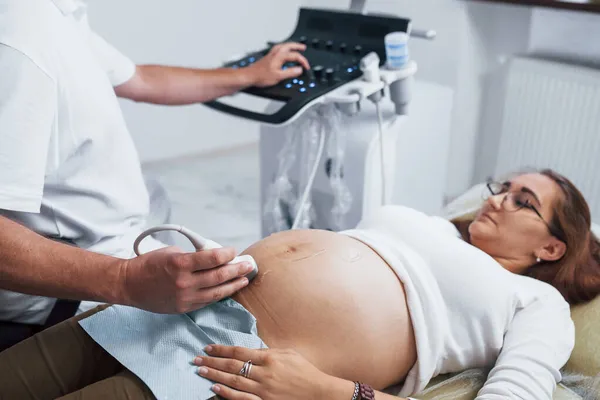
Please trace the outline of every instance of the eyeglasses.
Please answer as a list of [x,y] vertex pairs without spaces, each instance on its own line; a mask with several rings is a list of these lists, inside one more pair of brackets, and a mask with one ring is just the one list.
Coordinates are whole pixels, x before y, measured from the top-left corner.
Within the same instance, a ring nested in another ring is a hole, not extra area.
[[514,191],[509,190],[509,185],[497,182],[487,182],[487,187],[483,194],[483,199],[487,200],[490,196],[505,195],[501,204],[505,211],[514,212],[524,209],[532,210],[544,223],[552,235],[564,241],[561,232],[551,226],[543,217],[534,204],[539,202],[538,201],[534,194],[528,191]]

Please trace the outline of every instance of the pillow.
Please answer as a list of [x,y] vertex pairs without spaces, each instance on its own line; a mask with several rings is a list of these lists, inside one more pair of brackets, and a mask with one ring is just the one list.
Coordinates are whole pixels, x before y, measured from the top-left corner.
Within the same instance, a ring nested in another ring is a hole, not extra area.
[[486,184],[482,183],[472,187],[465,192],[454,199],[445,206],[442,211],[442,216],[449,220],[460,217],[463,217],[471,214],[477,211],[483,203],[482,197],[486,188]]
[[[486,380],[489,370],[481,368],[468,370],[455,374],[451,374],[437,377],[419,394],[414,395],[413,399],[424,400],[470,400],[474,399],[479,391],[483,386]],[[559,384],[556,389],[553,395],[553,400],[581,400],[582,398],[564,384]],[[596,391],[592,391],[593,398],[600,394]]]
[[575,347],[565,368],[570,371],[589,376],[595,376],[600,374],[600,296],[590,302],[572,307],[571,310],[571,316],[575,325]]

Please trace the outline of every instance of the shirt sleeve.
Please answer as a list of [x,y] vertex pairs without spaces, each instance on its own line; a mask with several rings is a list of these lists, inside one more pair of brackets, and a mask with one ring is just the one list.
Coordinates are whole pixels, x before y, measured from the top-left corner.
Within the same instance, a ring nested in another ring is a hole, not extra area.
[[560,369],[566,364],[574,346],[574,324],[570,315],[570,307],[558,293],[552,294],[535,301],[526,307],[518,311],[505,335],[503,347],[495,365],[489,374],[486,382],[475,400],[498,400],[502,399],[537,400],[551,400],[557,385],[561,379]]
[[0,44],[0,69],[2,73],[0,81],[0,209],[24,212],[39,212],[43,193],[48,148],[56,114],[57,95],[54,81],[29,58],[14,48]]
[[101,36],[90,30],[90,41],[93,51],[102,67],[106,73],[113,87],[119,86],[132,78],[136,70],[136,66],[134,62],[120,52],[114,47],[104,40]]

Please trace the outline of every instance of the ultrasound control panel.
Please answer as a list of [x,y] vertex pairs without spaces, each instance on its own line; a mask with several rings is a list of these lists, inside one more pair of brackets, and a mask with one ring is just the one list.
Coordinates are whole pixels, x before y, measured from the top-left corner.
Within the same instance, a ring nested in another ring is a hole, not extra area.
[[[284,106],[274,114],[266,114],[242,109],[217,101],[204,103],[211,108],[241,117],[272,124],[282,124],[291,119],[307,105],[321,96],[341,86],[362,76],[359,66],[360,59],[372,51],[377,52],[382,64],[386,61],[384,39],[387,33],[399,31],[410,33],[410,19],[385,16],[377,16],[326,10],[301,8],[296,28],[293,34],[282,42],[298,42],[306,44],[307,48],[303,53],[310,63],[311,69],[303,71],[302,75],[296,78],[283,81],[276,85],[265,88],[251,87],[244,90],[245,93],[269,99],[285,102]],[[243,58],[227,63],[224,67],[237,68],[245,68],[265,56],[276,43],[269,43],[265,49],[247,55]],[[283,68],[295,67],[296,63],[287,63]]]

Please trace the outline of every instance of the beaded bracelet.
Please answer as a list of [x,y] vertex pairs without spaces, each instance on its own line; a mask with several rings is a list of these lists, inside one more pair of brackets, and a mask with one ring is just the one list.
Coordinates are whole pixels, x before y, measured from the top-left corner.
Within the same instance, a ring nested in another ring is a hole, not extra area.
[[360,398],[358,398],[360,391],[360,384],[359,382],[354,382],[355,386],[355,387],[352,399],[350,400],[357,400]]
[[358,382],[354,382],[355,384],[355,389],[353,395],[352,400],[374,400],[375,398],[375,394],[373,388],[369,385]]

